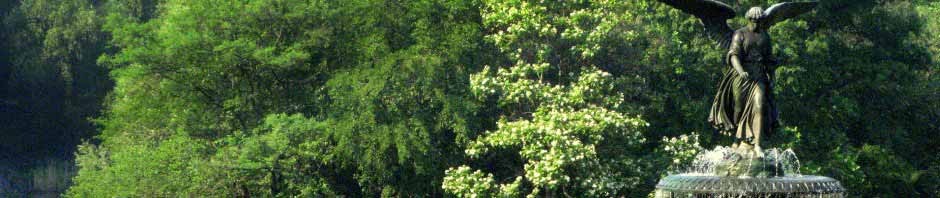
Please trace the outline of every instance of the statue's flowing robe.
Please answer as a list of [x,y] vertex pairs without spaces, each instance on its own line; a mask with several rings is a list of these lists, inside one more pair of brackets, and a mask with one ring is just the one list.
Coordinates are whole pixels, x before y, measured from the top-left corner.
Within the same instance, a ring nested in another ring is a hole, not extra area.
[[[742,28],[734,33],[725,64],[728,67],[719,84],[717,93],[709,117],[709,122],[723,134],[742,140],[763,136],[771,135],[777,123],[778,112],[773,100],[772,92],[773,68],[772,51],[770,39],[766,32],[762,33],[755,33]],[[736,56],[740,59],[743,69],[749,73],[749,78],[740,76],[731,63],[732,56]],[[759,119],[763,119],[763,124],[758,124]]]

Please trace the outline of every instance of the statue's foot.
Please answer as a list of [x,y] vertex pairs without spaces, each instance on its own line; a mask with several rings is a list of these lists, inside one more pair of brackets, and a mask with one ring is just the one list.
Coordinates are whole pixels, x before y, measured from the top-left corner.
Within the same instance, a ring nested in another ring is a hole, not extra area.
[[756,154],[757,157],[764,157],[761,147],[757,145],[755,145],[753,150]]
[[740,142],[735,145],[737,145],[735,149],[741,149],[738,151],[749,151],[753,149],[753,146],[745,142]]

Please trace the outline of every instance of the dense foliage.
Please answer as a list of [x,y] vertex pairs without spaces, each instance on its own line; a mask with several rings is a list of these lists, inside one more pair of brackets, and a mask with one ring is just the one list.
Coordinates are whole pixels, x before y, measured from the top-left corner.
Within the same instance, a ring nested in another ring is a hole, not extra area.
[[105,39],[108,35],[100,29],[104,14],[96,9],[98,2],[88,1],[33,0],[29,1],[0,1],[0,13],[2,25],[0,32],[0,197],[12,196],[7,192],[26,190],[31,185],[38,186],[30,191],[52,194],[61,194],[68,186],[68,179],[73,169],[70,160],[74,154],[76,146],[83,138],[87,139],[96,133],[95,127],[89,120],[99,115],[105,96],[113,85],[107,76],[108,70],[96,63],[96,58],[107,51]]
[[[39,161],[44,158],[73,159],[77,168],[66,197],[240,197],[404,196],[433,197],[562,197],[646,197],[660,177],[680,168],[701,150],[729,143],[705,122],[726,53],[705,37],[700,21],[656,1],[565,0],[561,1],[497,0],[243,0],[29,0],[0,2],[3,25],[0,46],[0,161]],[[823,0],[815,11],[771,28],[775,53],[782,62],[774,86],[783,125],[767,144],[796,150],[804,173],[826,175],[842,181],[852,197],[940,197],[940,145],[932,138],[940,132],[940,3],[931,1]],[[741,13],[751,6],[769,6],[779,0],[726,0]],[[0,194],[5,187],[9,173],[0,171]],[[740,28],[744,19],[730,21]]]

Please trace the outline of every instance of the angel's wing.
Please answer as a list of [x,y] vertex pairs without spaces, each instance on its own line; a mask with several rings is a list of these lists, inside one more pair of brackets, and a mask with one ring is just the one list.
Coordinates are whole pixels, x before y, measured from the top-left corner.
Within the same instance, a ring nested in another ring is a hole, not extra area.
[[727,49],[730,45],[734,31],[727,22],[727,20],[735,17],[736,13],[732,7],[719,1],[713,0],[658,0],[684,12],[695,16],[701,20],[703,25],[705,26],[706,32],[710,38],[718,42],[719,46],[725,49]]
[[774,4],[763,12],[768,27],[772,26],[777,23],[797,16],[810,11],[817,6],[818,2],[787,2],[783,3]]

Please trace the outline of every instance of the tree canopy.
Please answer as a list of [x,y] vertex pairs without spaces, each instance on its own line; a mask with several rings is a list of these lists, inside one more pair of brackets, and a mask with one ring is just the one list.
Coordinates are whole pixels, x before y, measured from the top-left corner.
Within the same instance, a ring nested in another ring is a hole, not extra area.
[[[728,143],[706,121],[720,75],[729,68],[722,63],[725,52],[708,39],[699,20],[657,1],[568,0],[564,1],[498,0],[243,0],[29,0],[0,2],[3,25],[0,46],[0,169],[29,169],[45,158],[72,160],[78,170],[61,178],[71,181],[65,197],[312,197],[335,196],[366,197],[648,197],[659,178],[679,169],[700,151]],[[920,0],[898,1],[821,0],[815,11],[771,27],[775,56],[781,60],[774,84],[781,125],[767,143],[772,147],[792,148],[800,159],[803,173],[831,176],[846,186],[848,196],[905,197],[935,197],[940,195],[940,145],[933,138],[940,130],[940,3]],[[779,0],[727,0],[740,14],[752,6],[770,6]],[[0,194],[6,186],[3,181],[16,171],[0,171]],[[739,17],[728,22],[739,27],[746,21]]]

